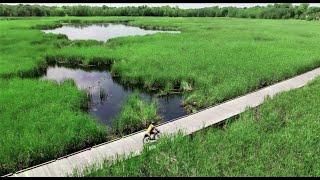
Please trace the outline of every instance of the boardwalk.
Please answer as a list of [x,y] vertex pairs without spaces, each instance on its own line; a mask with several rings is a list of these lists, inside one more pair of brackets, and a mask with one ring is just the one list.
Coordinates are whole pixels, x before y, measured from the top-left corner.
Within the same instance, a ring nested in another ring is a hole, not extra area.
[[[234,99],[213,107],[206,109],[202,111],[159,126],[158,128],[162,133],[171,134],[176,133],[181,130],[188,134],[192,133],[222,121],[245,111],[249,107],[255,107],[261,104],[266,96],[270,96],[271,97],[280,92],[286,91],[304,86],[311,80],[320,74],[320,68],[316,69],[295,77],[278,83],[240,97]],[[142,150],[143,146],[142,139],[145,132],[140,132],[115,141],[96,146],[86,150],[47,163],[42,165],[24,170],[16,173],[10,176],[65,176],[68,174],[72,173],[75,168],[80,169],[89,165],[102,163],[105,158],[113,158],[117,155],[127,155],[131,152],[137,154]]]

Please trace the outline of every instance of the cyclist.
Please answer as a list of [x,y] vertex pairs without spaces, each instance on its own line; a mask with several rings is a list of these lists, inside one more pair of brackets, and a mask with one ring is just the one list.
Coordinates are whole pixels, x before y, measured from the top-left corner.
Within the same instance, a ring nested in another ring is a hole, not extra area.
[[[151,138],[152,136],[150,135],[154,135],[154,134],[159,132],[159,131],[157,128],[156,130],[155,123],[153,120],[147,129],[146,134],[150,136]],[[153,137],[154,139],[154,136]]]

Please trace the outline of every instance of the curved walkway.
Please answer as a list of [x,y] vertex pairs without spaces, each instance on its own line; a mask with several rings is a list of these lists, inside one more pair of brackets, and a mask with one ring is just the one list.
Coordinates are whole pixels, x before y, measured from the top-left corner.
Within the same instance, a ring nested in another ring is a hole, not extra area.
[[[189,115],[159,126],[158,129],[164,134],[173,134],[182,131],[187,135],[220,122],[243,112],[249,107],[255,107],[261,104],[267,95],[271,97],[280,92],[286,91],[304,86],[310,81],[320,74],[320,68],[318,68],[284,81],[275,84],[245,95],[204,110],[194,114]],[[84,150],[43,164],[20,171],[14,174],[10,174],[6,176],[65,176],[72,173],[76,169],[80,170],[85,167],[90,165],[102,163],[105,159],[113,159],[118,155],[129,155],[130,153],[139,154],[143,148],[142,138],[145,132],[141,131],[115,141],[102,144]]]

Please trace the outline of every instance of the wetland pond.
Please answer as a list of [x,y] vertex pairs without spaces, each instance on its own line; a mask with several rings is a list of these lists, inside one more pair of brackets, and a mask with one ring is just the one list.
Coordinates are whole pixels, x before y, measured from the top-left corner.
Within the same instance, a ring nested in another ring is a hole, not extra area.
[[[98,119],[102,123],[108,125],[112,125],[112,119],[116,117],[120,112],[123,104],[128,96],[133,93],[136,88],[123,86],[114,79],[107,69],[94,69],[86,70],[78,68],[73,68],[55,65],[56,66],[49,66],[45,74],[41,79],[53,80],[59,83],[67,79],[71,79],[75,81],[78,89],[85,90],[90,97],[89,108],[89,113]],[[146,30],[138,27],[134,27],[121,24],[92,24],[90,25],[67,25],[51,30],[44,30],[45,33],[65,34],[71,40],[96,40],[105,42],[109,39],[117,37],[135,35],[144,35],[162,32],[176,33],[180,31],[160,31]],[[187,113],[181,105],[182,101],[182,96],[179,94],[170,95],[158,97],[150,93],[143,92],[138,90],[140,97],[144,100],[149,102],[153,99],[156,99],[158,106],[158,114],[166,121],[186,115]]]
[[139,35],[145,35],[159,33],[180,33],[180,31],[169,31],[151,30],[141,29],[143,28],[121,24],[104,23],[102,24],[78,25],[74,24],[70,24],[64,25],[61,27],[49,30],[44,30],[42,31],[46,33],[63,34],[67,36],[69,40],[94,40],[101,41],[105,42],[112,38],[128,36]]

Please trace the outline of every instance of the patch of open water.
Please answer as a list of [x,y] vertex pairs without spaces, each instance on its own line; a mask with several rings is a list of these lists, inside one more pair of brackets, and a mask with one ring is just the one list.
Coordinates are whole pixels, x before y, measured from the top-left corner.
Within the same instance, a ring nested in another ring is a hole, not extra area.
[[[62,67],[57,65],[48,67],[47,72],[41,79],[52,80],[60,83],[68,79],[74,80],[78,88],[78,89],[85,90],[90,97],[89,108],[89,113],[91,114],[104,124],[111,125],[113,119],[121,110],[121,108],[128,95],[133,94],[134,88],[125,87],[118,83],[107,70],[89,70],[87,71],[82,69],[76,68]],[[183,116],[187,114],[185,110],[181,105],[182,101],[182,96],[178,94],[171,95],[158,97],[153,94],[142,92],[138,90],[139,94],[142,99],[150,102],[154,98],[158,103],[158,114],[166,121],[179,117]]]
[[105,42],[112,38],[128,36],[139,35],[143,35],[159,33],[180,33],[180,31],[167,31],[153,30],[149,30],[143,29],[139,27],[125,25],[123,24],[101,23],[101,24],[79,25],[81,24],[75,25],[77,24],[70,24],[64,25],[61,27],[49,30],[43,30],[43,32],[47,33],[62,34],[66,35],[70,40],[94,40],[101,41]]

